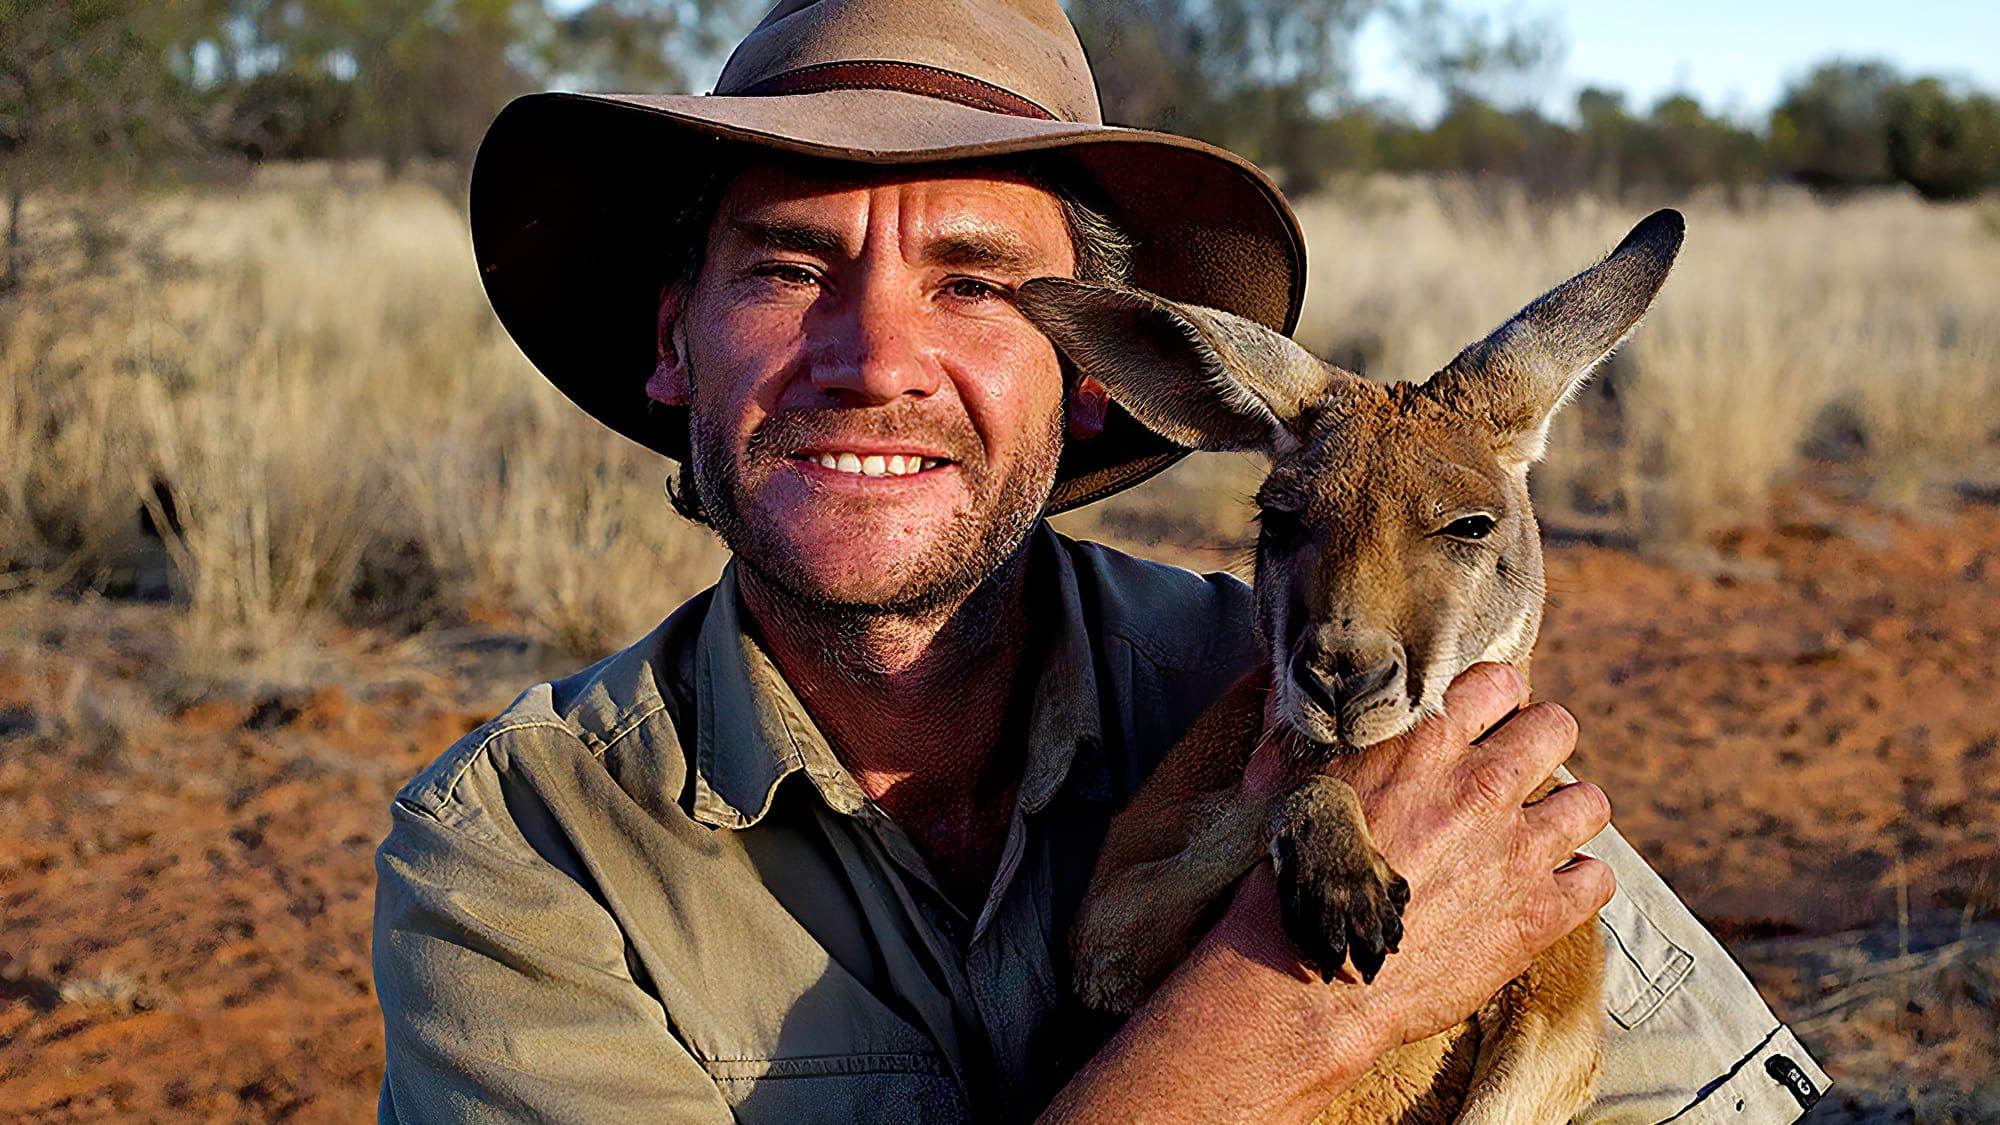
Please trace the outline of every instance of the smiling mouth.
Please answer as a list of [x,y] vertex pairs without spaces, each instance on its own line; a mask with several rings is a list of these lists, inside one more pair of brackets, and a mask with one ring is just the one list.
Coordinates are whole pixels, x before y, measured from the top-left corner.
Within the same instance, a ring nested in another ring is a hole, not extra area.
[[900,454],[861,453],[846,451],[802,451],[791,456],[791,460],[814,465],[834,472],[867,477],[909,476],[953,464],[949,459],[924,456],[916,453]]

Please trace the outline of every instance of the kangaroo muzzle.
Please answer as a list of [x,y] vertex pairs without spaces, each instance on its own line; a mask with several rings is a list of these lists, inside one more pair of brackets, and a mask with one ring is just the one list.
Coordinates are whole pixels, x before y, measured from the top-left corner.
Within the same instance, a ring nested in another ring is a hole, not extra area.
[[1333,648],[1310,643],[1301,646],[1290,662],[1289,673],[1299,689],[1338,732],[1340,742],[1355,748],[1381,740],[1370,735],[1384,724],[1369,721],[1370,715],[1385,708],[1406,711],[1400,704],[1406,679],[1407,657],[1401,645],[1384,637],[1371,643],[1345,644]]

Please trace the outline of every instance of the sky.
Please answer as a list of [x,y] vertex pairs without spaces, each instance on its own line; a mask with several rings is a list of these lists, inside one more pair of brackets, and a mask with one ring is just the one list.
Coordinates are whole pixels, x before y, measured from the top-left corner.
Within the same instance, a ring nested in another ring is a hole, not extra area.
[[[1455,7],[1497,14],[1553,15],[1569,46],[1541,104],[1548,110],[1566,114],[1579,88],[1594,84],[1627,91],[1629,107],[1641,111],[1664,94],[1688,91],[1712,111],[1760,119],[1779,98],[1786,84],[1828,57],[1885,58],[1904,72],[1959,78],[2000,93],[2000,0],[1901,0],[1867,3],[1850,0],[1642,0],[1456,0]],[[1357,94],[1388,97],[1427,118],[1438,104],[1401,60],[1385,20],[1377,18],[1365,25],[1355,51]]]
[[[1455,8],[1495,15],[1553,16],[1568,45],[1539,103],[1546,112],[1569,117],[1576,91],[1591,84],[1626,91],[1628,107],[1641,112],[1666,93],[1690,92],[1709,110],[1749,121],[1762,120],[1790,82],[1830,57],[1886,59],[1903,72],[1960,79],[2000,94],[2000,0],[1512,0],[1449,0]],[[1355,47],[1355,92],[1363,97],[1387,97],[1426,119],[1438,112],[1438,99],[1402,62],[1387,19],[1377,16],[1365,23]],[[557,11],[578,8],[585,0],[549,0]]]

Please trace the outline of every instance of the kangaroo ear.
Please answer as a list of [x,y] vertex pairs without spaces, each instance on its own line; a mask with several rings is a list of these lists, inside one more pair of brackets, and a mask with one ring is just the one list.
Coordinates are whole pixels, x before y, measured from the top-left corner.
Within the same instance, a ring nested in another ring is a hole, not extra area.
[[1595,367],[1629,335],[1656,298],[1683,242],[1685,226],[1682,214],[1666,208],[1642,220],[1604,260],[1538,298],[1487,337],[1468,347],[1427,383],[1424,391],[1454,410],[1492,424],[1503,444],[1503,454],[1527,463],[1541,458],[1549,424],[1556,411],[1580,390]]
[[1145,291],[1096,285],[1058,278],[1038,278],[1020,285],[1013,303],[1081,373],[1099,380],[1117,402],[1148,428],[1185,447],[1210,450],[1280,450],[1296,444],[1295,425],[1324,399],[1333,380],[1343,376],[1282,334],[1227,312],[1172,302]]

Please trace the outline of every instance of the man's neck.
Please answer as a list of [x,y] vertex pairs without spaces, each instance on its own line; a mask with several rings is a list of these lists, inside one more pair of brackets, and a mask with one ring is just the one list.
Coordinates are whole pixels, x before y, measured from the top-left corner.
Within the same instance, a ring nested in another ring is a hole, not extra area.
[[772,658],[854,779],[924,849],[935,875],[956,900],[974,905],[990,881],[1025,763],[1019,754],[996,755],[1026,646],[1025,611],[1029,547],[1025,544],[1002,569],[957,603],[923,614],[846,613],[805,605],[745,567],[739,571],[744,604]]

